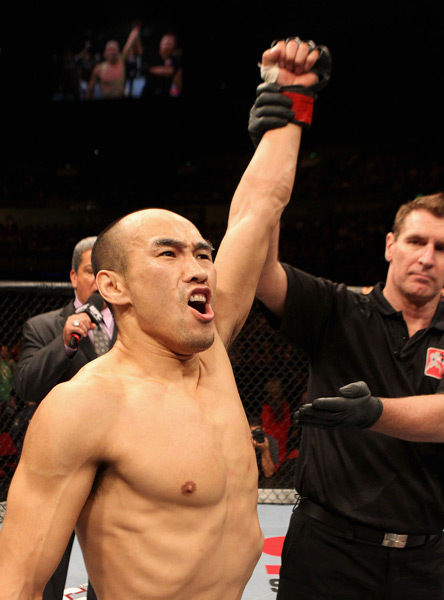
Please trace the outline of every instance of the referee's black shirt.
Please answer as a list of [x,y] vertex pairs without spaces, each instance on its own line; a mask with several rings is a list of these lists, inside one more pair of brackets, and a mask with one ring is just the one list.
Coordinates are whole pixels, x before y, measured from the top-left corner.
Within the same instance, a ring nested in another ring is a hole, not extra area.
[[[308,402],[317,397],[336,396],[341,386],[360,380],[366,381],[373,396],[398,397],[437,393],[444,368],[444,304],[440,304],[430,326],[418,332],[410,340],[402,313],[395,311],[382,294],[383,284],[379,283],[369,295],[358,294],[341,285],[308,274],[284,264],[288,279],[288,291],[283,318],[280,324],[268,314],[271,324],[278,328],[286,340],[306,353],[310,361]],[[304,428],[296,469],[296,490],[332,512],[383,531],[412,534],[436,533],[444,529],[444,445],[433,443],[412,443],[367,430],[349,429],[330,431],[313,428]]]

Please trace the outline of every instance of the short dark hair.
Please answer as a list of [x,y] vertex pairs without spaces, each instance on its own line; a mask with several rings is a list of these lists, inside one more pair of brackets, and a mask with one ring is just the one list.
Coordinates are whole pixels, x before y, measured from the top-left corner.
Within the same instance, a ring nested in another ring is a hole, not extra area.
[[398,210],[395,217],[392,229],[393,234],[397,237],[399,236],[406,220],[407,216],[412,212],[416,210],[425,210],[439,218],[444,218],[444,192],[440,192],[435,194],[418,197],[402,205]]
[[91,256],[94,275],[96,276],[99,271],[103,269],[111,270],[121,273],[125,272],[127,264],[125,246],[122,242],[122,233],[120,225],[123,216],[110,224],[98,235],[93,247]]
[[258,413],[253,413],[248,416],[248,422],[250,426],[251,427],[255,427],[259,426],[262,427],[262,422],[261,415]]

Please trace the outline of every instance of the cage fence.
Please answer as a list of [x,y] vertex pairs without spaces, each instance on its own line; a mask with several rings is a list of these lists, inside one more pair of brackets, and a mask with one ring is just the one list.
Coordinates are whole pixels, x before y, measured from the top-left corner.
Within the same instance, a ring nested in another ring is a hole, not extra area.
[[[299,403],[303,401],[308,378],[308,363],[304,356],[285,343],[267,323],[259,304],[255,302],[243,329],[229,352],[241,399],[247,416],[251,422],[258,419],[258,428],[263,430],[274,448],[272,472],[264,473],[261,463],[262,452],[256,449],[259,475],[258,482],[258,493],[259,503],[294,503],[293,472],[298,449],[300,431],[294,426],[292,416]],[[5,501],[11,479],[17,465],[26,430],[35,408],[27,403],[26,398],[19,398],[14,389],[13,374],[20,352],[22,327],[25,321],[32,316],[62,307],[72,298],[73,291],[70,283],[42,282],[4,282],[0,283],[0,342],[1,346],[0,367],[0,503]]]

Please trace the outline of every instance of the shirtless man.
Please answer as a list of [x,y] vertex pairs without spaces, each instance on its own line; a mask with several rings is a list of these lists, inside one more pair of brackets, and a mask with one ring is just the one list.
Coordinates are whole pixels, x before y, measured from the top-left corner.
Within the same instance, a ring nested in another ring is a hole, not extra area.
[[[189,220],[163,209],[141,210],[126,216],[100,234],[92,254],[98,289],[112,307],[120,335],[112,350],[84,367],[73,379],[54,388],[39,407],[29,427],[23,453],[9,493],[5,520],[0,533],[0,600],[37,600],[60,557],[75,526],[89,576],[99,600],[120,598],[170,600],[239,600],[261,553],[263,538],[257,516],[257,469],[250,429],[240,400],[227,353],[247,317],[267,251],[269,237],[291,195],[302,128],[291,123],[285,127],[265,133],[237,189],[232,202],[227,231],[213,265],[211,246]],[[319,51],[308,52],[308,45],[281,42],[262,56],[264,66],[288,59],[279,76],[283,84],[312,85],[318,77],[311,70]]]
[[125,63],[132,51],[141,54],[141,46],[139,34],[140,30],[140,23],[133,28],[121,53],[118,41],[112,40],[108,41],[105,46],[104,55],[105,60],[96,65],[93,70],[91,76],[85,96],[89,99],[93,98],[94,90],[97,83],[100,87],[100,99],[110,99],[121,98],[124,96],[125,80],[126,76]]

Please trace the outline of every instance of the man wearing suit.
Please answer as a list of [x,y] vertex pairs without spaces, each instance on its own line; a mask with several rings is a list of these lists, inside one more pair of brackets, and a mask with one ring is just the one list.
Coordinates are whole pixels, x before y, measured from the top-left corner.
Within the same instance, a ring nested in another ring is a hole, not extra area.
[[[88,237],[79,241],[73,251],[70,277],[75,293],[75,298],[61,309],[55,310],[32,317],[23,326],[22,347],[14,376],[16,394],[24,401],[38,405],[53,387],[72,378],[84,365],[97,357],[94,342],[94,334],[97,328],[86,312],[75,313],[77,309],[86,303],[90,297],[97,289],[91,263],[91,253],[96,237]],[[42,600],[62,600],[64,591],[70,555],[74,538],[73,534],[61,562],[45,588]],[[109,338],[109,348],[115,342],[117,332],[111,312],[105,305],[102,311],[103,321],[100,328],[105,328]],[[93,600],[97,597],[89,585],[87,600]],[[74,335],[79,339],[77,347],[72,347],[71,341]]]

